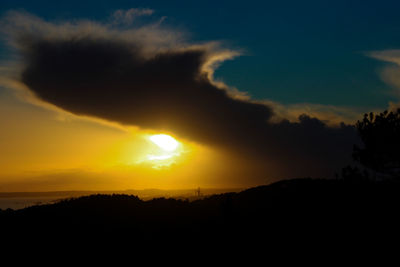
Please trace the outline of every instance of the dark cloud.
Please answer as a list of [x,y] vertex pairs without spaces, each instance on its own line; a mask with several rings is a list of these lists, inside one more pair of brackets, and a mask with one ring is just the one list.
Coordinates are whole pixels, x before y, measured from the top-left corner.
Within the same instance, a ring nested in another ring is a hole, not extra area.
[[258,130],[263,127],[272,114],[270,108],[261,104],[256,104],[234,99],[228,96],[227,91],[216,87],[202,70],[208,59],[208,51],[204,48],[176,51],[160,52],[148,58],[144,56],[140,47],[108,40],[80,39],[81,40],[55,41],[39,41],[32,43],[26,53],[27,66],[22,75],[22,81],[41,99],[76,114],[93,116],[129,125],[135,125],[145,128],[168,130],[197,141],[208,143],[234,143],[230,139],[246,138],[248,129]]
[[343,124],[336,128],[329,127],[319,120],[304,115],[295,123],[284,120],[278,123],[271,123],[273,111],[270,106],[232,97],[228,90],[218,85],[212,80],[211,67],[224,52],[210,45],[194,46],[179,46],[153,50],[149,52],[143,42],[113,37],[103,33],[101,35],[91,34],[83,36],[73,31],[63,32],[62,37],[41,35],[24,35],[18,46],[23,55],[25,66],[20,79],[39,98],[75,114],[92,116],[123,124],[158,130],[168,130],[184,138],[229,150],[237,155],[274,169],[274,176],[326,175],[331,174],[349,160],[353,143],[357,141],[354,128]]

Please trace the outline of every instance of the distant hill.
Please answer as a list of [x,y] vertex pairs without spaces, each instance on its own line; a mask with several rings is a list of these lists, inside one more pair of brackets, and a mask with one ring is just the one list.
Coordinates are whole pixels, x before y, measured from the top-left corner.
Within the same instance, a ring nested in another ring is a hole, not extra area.
[[[58,191],[36,192],[0,192],[0,198],[10,198],[33,197],[42,197],[63,198],[67,198],[84,196],[98,194],[120,194],[135,195],[139,197],[144,200],[148,200],[149,198],[166,197],[179,197],[177,198],[197,196],[196,189],[178,189],[174,190],[152,189],[143,189],[139,190],[129,189],[127,190],[112,190],[82,191],[78,190],[70,191]],[[218,194],[228,192],[238,192],[244,190],[239,188],[201,188],[201,194],[205,196],[213,194]]]
[[192,188],[194,189],[161,190],[163,189],[121,190],[86,191],[60,191],[38,192],[0,192],[0,209],[5,209],[9,208],[14,209],[20,209],[39,204],[48,204],[57,202],[63,199],[75,198],[97,194],[106,194],[104,195],[119,194],[134,195],[143,200],[149,200],[155,198],[165,197],[166,198],[185,199],[194,200],[203,198],[215,194],[219,194],[227,192],[238,192],[244,190],[237,188],[200,188],[200,190]]
[[123,194],[98,194],[65,200],[52,204],[35,206],[19,210],[4,210],[0,212],[0,227],[12,234],[25,236],[30,235],[70,238],[79,236],[132,238],[138,242],[154,242],[163,241],[186,242],[193,239],[197,242],[238,242],[252,242],[257,239],[267,242],[279,240],[282,242],[285,238],[324,240],[347,238],[362,240],[383,235],[394,236],[399,226],[398,214],[400,210],[400,182],[384,181],[379,182],[314,179],[294,179],[279,182],[266,186],[260,186],[237,193],[217,194],[194,201],[160,198],[145,201],[135,196]]

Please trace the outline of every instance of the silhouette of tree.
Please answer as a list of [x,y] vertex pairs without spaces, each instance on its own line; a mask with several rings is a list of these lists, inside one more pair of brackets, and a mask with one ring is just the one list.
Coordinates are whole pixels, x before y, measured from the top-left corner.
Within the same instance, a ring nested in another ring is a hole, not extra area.
[[377,176],[389,178],[399,178],[400,176],[400,109],[394,112],[388,112],[387,110],[377,115],[373,113],[365,114],[363,120],[356,123],[356,127],[364,146],[362,147],[355,145],[353,152],[353,158],[366,167],[376,172]]
[[370,180],[370,175],[367,170],[361,170],[356,166],[354,167],[350,165],[346,166],[347,167],[342,168],[341,175],[342,178],[348,180],[346,181],[359,182],[365,182],[369,180]]

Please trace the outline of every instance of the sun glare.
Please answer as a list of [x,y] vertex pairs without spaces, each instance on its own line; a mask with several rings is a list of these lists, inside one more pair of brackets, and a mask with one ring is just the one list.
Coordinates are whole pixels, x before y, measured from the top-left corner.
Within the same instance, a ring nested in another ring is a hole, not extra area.
[[149,139],[155,144],[162,149],[170,152],[176,150],[179,144],[174,138],[168,135],[164,134],[158,134],[156,135],[151,135]]
[[152,135],[147,138],[155,145],[155,148],[147,155],[146,159],[152,163],[154,168],[158,169],[163,167],[167,167],[176,162],[176,157],[180,156],[182,151],[181,143],[179,142],[171,136],[166,134],[155,134],[157,135]]
[[151,160],[165,160],[170,158],[174,156],[175,155],[148,155],[148,159]]

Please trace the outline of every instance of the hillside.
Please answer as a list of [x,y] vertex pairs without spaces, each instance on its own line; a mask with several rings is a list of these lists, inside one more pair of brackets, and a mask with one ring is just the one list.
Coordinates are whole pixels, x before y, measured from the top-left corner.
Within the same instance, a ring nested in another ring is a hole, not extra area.
[[100,194],[64,200],[54,204],[35,206],[16,211],[10,210],[0,212],[0,226],[12,235],[31,235],[43,237],[48,236],[54,238],[75,238],[79,236],[94,237],[132,237],[139,242],[150,242],[167,240],[177,242],[186,242],[193,238],[200,242],[236,240],[251,240],[265,238],[269,241],[288,238],[311,238],[328,240],[349,237],[359,239],[389,235],[394,236],[399,224],[398,213],[400,206],[400,182],[376,182],[366,181],[360,182],[337,180],[294,179],[279,182],[266,186],[260,186],[237,193],[228,193],[215,195],[194,201],[160,198],[144,201],[135,196],[119,194],[108,195]]

